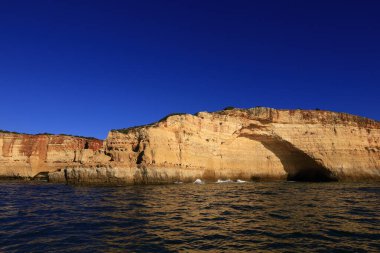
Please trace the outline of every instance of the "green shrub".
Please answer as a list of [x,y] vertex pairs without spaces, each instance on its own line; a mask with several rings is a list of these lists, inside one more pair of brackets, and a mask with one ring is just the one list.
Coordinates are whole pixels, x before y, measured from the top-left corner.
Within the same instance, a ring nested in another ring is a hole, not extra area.
[[172,113],[170,114],[169,114],[163,118],[158,121],[159,122],[161,122],[167,120],[167,118],[171,117],[169,116],[181,115],[185,115],[188,113]]
[[12,131],[2,130],[0,128],[0,133],[5,133],[16,134],[20,134],[20,133]]

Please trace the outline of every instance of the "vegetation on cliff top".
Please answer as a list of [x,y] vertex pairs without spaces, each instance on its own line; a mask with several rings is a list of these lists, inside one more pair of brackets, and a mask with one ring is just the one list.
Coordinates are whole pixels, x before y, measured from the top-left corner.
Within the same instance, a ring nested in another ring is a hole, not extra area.
[[24,134],[22,133],[12,131],[2,130],[0,128],[0,133],[4,133],[15,134]]
[[[171,113],[162,118],[156,122],[148,124],[142,125],[119,129],[112,129],[111,132],[118,132],[123,133],[125,134],[134,129],[138,129],[142,127],[152,126],[157,123],[165,121],[170,117],[172,116],[189,115],[193,115],[198,116],[199,114],[199,112],[195,113],[196,114],[178,112],[176,113]],[[231,110],[244,110],[242,109],[231,106],[227,106],[229,107],[225,107],[223,110],[215,112],[216,113],[218,113]],[[259,107],[261,106],[256,106]]]
[[228,106],[224,108],[223,111],[236,109],[237,108],[232,106]]
[[147,124],[145,125],[133,126],[131,127],[119,129],[112,129],[109,131],[114,132],[118,132],[126,134],[131,130],[136,129],[140,129],[138,128],[154,125],[152,124]]
[[79,138],[95,140],[97,140],[97,138],[93,137],[89,137],[77,135],[63,134],[44,133],[33,134],[23,133],[13,131],[1,130],[0,128],[0,133],[13,134],[31,135],[38,136],[42,135],[55,136],[63,136]]
[[[310,119],[316,117],[323,122],[325,122],[329,120],[333,123],[337,123],[337,121],[349,122],[352,121],[357,123],[361,127],[369,127],[375,125],[379,123],[378,121],[369,119],[364,117],[353,115],[345,113],[339,113],[321,109],[317,108],[309,110],[297,109],[293,110],[285,109],[276,109],[260,106],[256,106],[252,108],[247,109],[234,107],[232,106],[226,106],[223,110],[214,112],[214,113],[221,114],[232,113],[229,111],[248,111],[248,112],[264,110],[284,111],[288,111],[292,114],[300,110],[304,119]],[[129,128],[116,129],[112,129],[111,132],[115,132],[126,133],[130,132],[131,130],[135,130],[144,127],[154,126],[156,124],[160,122],[166,121],[169,117],[179,115],[187,115],[185,114],[191,115],[188,113],[172,113],[167,115],[158,121],[153,123],[144,125],[128,127]],[[328,118],[320,118],[314,114],[312,114],[312,110],[319,113],[327,113]],[[192,115],[198,116],[199,112]]]
[[159,120],[158,122],[162,122],[168,119],[169,117],[174,116],[181,115],[185,115],[189,113],[172,113],[170,114],[169,114]]
[[112,129],[111,132],[118,132],[126,134],[127,133],[131,130],[136,129],[138,129],[142,127],[152,126],[157,123],[160,122],[162,122],[168,119],[169,117],[179,115],[185,115],[190,113],[170,113],[156,122],[148,124],[136,126],[128,127],[129,128],[116,129]]
[[[378,121],[358,116],[345,113],[339,113],[331,112],[331,113],[335,114],[333,120],[336,121],[338,116],[339,120],[348,121],[353,121],[357,123],[361,127],[367,127],[379,123]],[[157,122],[161,122],[165,121],[172,116],[185,115],[190,113],[170,113],[156,122],[149,124],[142,125],[119,129],[112,129],[111,132],[115,132],[126,133],[133,129],[138,129],[142,127],[152,126],[156,124]],[[51,136],[55,135],[60,136],[64,136],[87,139],[96,140],[98,138],[77,135],[63,134],[42,133],[34,134],[30,134],[4,130],[0,129],[0,133],[13,134],[36,135],[49,135]],[[312,115],[309,115],[309,111],[327,112],[329,113],[331,111],[322,110],[318,108],[313,109],[315,110],[304,110],[300,109],[294,110],[288,110],[291,111],[304,111],[305,117],[312,117]],[[222,110],[215,113],[222,113],[227,111],[236,110],[246,110],[246,109],[237,108],[232,106],[228,106]],[[267,107],[257,106],[247,110],[253,109],[259,109]],[[198,116],[198,113],[196,113],[195,116]]]

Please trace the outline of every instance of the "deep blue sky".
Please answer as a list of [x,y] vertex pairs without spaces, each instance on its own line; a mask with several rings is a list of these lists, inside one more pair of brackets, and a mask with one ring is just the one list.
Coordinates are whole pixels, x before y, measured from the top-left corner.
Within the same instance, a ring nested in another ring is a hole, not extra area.
[[109,0],[99,1],[89,0],[35,1],[2,0],[0,4],[0,64],[1,108],[0,129],[32,133],[46,132],[75,134],[104,138],[109,130],[153,122],[172,112],[214,111],[229,106],[244,107],[265,106],[277,108],[297,108],[312,109],[317,108],[352,113],[380,120],[380,1],[374,0],[358,1],[252,1],[205,1],[169,1],[157,0],[115,1]]

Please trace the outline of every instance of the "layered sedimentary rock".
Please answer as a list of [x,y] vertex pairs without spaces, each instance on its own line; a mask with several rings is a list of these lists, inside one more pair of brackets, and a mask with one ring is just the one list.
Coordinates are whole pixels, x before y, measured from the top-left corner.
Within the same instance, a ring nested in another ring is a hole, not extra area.
[[313,110],[308,111],[300,110],[278,110],[260,107],[246,110],[235,109],[212,113],[202,112],[195,115],[174,115],[152,125],[134,128],[122,131],[111,131],[105,142],[105,149],[116,165],[130,168],[139,167],[154,169],[160,174],[179,179],[193,178],[240,178],[244,179],[257,178],[284,178],[308,180],[360,179],[380,177],[380,126],[379,122],[347,114]]
[[380,176],[380,126],[379,122],[347,114],[313,110],[278,110],[260,107],[246,110],[234,109],[212,113],[202,112],[195,115],[174,115],[150,125],[121,130],[111,131],[104,143],[104,154],[112,158],[105,168],[89,169],[80,169],[76,168],[58,172],[54,175],[57,180],[65,174],[65,180],[73,183],[90,181],[93,177],[96,182],[109,180],[109,182],[152,183],[180,181],[192,181],[199,177],[206,180],[228,179],[280,179],[303,180],[356,180],[371,179],[378,180]]
[[77,167],[84,164],[93,166],[101,162],[102,156],[96,153],[102,146],[104,142],[100,140],[62,135],[51,135],[47,134],[35,135],[8,133],[0,133],[0,177],[32,177],[41,172],[47,172],[54,171],[60,168],[67,167]]
[[[213,181],[219,179],[280,179],[303,180],[380,180],[380,122],[348,114],[314,110],[280,110],[258,107],[250,109],[232,109],[212,113],[200,112],[195,115],[185,114],[169,116],[154,124],[126,129],[110,131],[102,146],[98,143],[92,154],[72,167],[69,163],[51,167],[53,162],[45,162],[43,167],[35,166],[39,171],[61,169],[49,174],[50,181],[74,183],[109,183],[113,184],[134,183],[162,183],[180,181],[192,181],[198,178]],[[72,161],[77,161],[71,154]]]

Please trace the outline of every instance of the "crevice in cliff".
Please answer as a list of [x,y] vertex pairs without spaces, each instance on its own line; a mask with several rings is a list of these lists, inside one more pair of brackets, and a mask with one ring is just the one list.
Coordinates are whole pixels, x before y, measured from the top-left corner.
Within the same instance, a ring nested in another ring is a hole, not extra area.
[[136,153],[140,151],[141,146],[142,138],[139,134],[137,138],[137,143],[133,143],[132,146],[132,151]]
[[64,171],[65,184],[67,185],[69,183],[68,180],[68,175],[67,168],[65,168]]
[[136,163],[137,164],[139,165],[140,164],[143,162],[144,152],[144,150],[140,152],[137,158]]
[[294,145],[278,136],[271,134],[242,133],[238,137],[243,137],[258,141],[262,143],[264,147],[271,151],[273,154],[277,156],[283,165],[285,170],[288,174],[287,179],[294,181],[307,181],[318,182],[335,181],[337,180],[330,170],[317,161],[312,157],[303,151],[294,146]]
[[140,150],[140,139],[137,144],[133,145],[132,146],[132,151],[136,153]]

